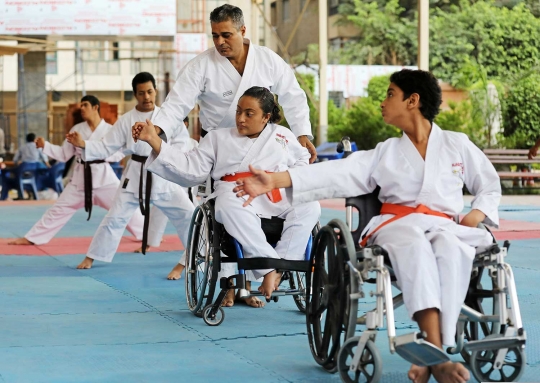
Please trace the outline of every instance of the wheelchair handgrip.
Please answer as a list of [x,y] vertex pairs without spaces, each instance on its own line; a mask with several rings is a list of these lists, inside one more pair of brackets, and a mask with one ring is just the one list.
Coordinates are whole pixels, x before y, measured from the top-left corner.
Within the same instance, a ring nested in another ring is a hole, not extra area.
[[344,154],[343,158],[347,158],[352,152],[352,147],[351,145],[350,138],[346,136],[341,139],[336,148],[337,153],[344,153]]

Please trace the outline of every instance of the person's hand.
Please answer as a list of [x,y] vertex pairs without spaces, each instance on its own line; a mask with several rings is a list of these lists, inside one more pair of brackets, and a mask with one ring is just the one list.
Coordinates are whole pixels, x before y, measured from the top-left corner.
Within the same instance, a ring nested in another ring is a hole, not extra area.
[[85,148],[85,142],[82,138],[80,134],[78,132],[74,131],[74,132],[66,134],[66,140],[74,146],[77,147],[81,148]]
[[132,129],[132,134],[134,141],[141,140],[146,142],[150,142],[154,139],[159,138],[158,136],[159,134],[157,130],[161,131],[161,129],[155,127],[150,120],[147,119],[146,122],[136,122]]
[[248,198],[243,205],[245,207],[249,205],[256,197],[271,191],[275,188],[271,174],[269,174],[262,170],[254,168],[252,165],[249,165],[249,169],[253,176],[246,178],[241,178],[236,181],[237,186],[232,190],[237,193],[237,197],[242,197],[247,196]]
[[479,210],[475,209],[473,209],[461,220],[460,225],[476,228],[480,222],[481,223],[486,218],[485,214]]
[[317,156],[317,154],[315,146],[314,146],[306,135],[298,136],[298,140],[300,144],[308,150],[311,155],[309,162],[312,163],[316,160]]
[[44,148],[45,142],[44,138],[42,137],[37,137],[35,141],[36,147],[39,148]]
[[539,147],[535,145],[529,151],[528,155],[528,159],[532,159],[537,156],[538,151]]
[[45,164],[47,168],[51,168],[51,166],[49,162],[45,162]]

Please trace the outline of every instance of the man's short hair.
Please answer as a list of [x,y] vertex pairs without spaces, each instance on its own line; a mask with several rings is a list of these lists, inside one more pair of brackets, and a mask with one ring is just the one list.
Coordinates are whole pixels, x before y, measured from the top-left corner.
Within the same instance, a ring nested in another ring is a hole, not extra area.
[[231,20],[237,30],[240,30],[241,27],[245,25],[242,10],[238,7],[229,4],[225,4],[221,6],[214,9],[210,14],[210,23],[219,23]]
[[189,125],[189,118],[190,117],[186,116],[183,121],[185,124]]
[[98,113],[100,113],[100,102],[98,98],[92,95],[86,95],[81,98],[81,103],[85,101],[89,102],[92,106],[98,106]]
[[33,133],[29,133],[28,135],[27,133],[26,140],[28,142],[34,142],[36,138],[36,135]]
[[400,71],[393,73],[390,78],[390,82],[398,86],[404,92],[404,100],[410,97],[413,93],[417,93],[420,97],[420,106],[419,110],[424,117],[432,123],[439,112],[439,109],[442,102],[442,92],[437,79],[435,77],[430,71],[404,69]]
[[134,94],[138,93],[137,92],[137,85],[142,84],[146,84],[144,83],[151,82],[152,84],[154,89],[156,89],[156,83],[155,79],[151,73],[147,72],[141,72],[136,75],[135,76],[132,81],[132,86]]

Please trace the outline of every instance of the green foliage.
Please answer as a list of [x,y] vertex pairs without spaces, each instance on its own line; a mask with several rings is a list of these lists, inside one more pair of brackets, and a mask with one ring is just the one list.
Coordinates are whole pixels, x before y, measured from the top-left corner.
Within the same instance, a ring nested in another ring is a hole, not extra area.
[[[430,11],[430,68],[438,78],[455,86],[466,88],[479,80],[478,73],[480,67],[484,68],[488,78],[503,78],[532,68],[540,63],[540,20],[532,13],[540,10],[540,3],[536,0],[511,0],[507,1],[479,0],[432,0]],[[390,0],[386,1],[354,0],[354,6],[340,7],[346,18],[360,30],[357,40],[350,42],[341,50],[334,53],[332,58],[339,64],[349,64],[416,65],[417,56],[417,22],[416,1],[408,0]]]
[[473,2],[462,0],[459,6],[453,6],[446,12],[440,9],[433,9],[430,18],[430,67],[436,76],[457,86],[461,79],[476,65],[483,67],[488,78],[504,78],[510,74],[515,74],[533,67],[540,61],[540,22],[524,4],[519,4],[511,9],[504,7],[496,7],[492,1],[485,0]]
[[[416,23],[412,20],[404,19],[399,16],[404,10],[399,4],[399,0],[390,0],[380,7],[376,2],[366,2],[362,0],[354,0],[354,13],[347,16],[348,20],[356,25],[360,29],[359,42],[349,42],[340,54],[339,63],[346,64],[377,64],[410,65],[416,61]],[[342,7],[346,10],[351,8]]]
[[504,101],[503,110],[505,124],[504,125],[504,135],[512,139],[516,148],[530,148],[540,136],[540,75],[537,71],[533,71],[527,76],[520,79],[511,86]]
[[383,120],[380,111],[379,102],[375,101],[369,97],[361,98],[352,105],[350,109],[346,110],[337,108],[333,104],[329,105],[329,119],[328,142],[337,142],[344,136],[348,136],[356,143],[359,150],[367,150],[372,149],[379,143],[391,137],[396,137],[401,135],[401,131],[394,127],[386,124]]
[[375,76],[371,78],[368,84],[367,90],[368,96],[377,102],[381,103],[386,97],[387,90],[389,86],[390,82],[390,75],[382,75],[380,76]]
[[449,102],[450,109],[440,112],[434,121],[438,126],[445,130],[460,132],[466,134],[472,142],[481,148],[487,147],[489,142],[484,128],[484,123],[478,114],[474,112],[474,109],[472,101],[468,99],[460,102]]

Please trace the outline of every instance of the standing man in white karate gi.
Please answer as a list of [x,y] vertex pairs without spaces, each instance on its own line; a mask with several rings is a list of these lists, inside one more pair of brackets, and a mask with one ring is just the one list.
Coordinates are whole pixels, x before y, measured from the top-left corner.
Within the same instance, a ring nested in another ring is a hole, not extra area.
[[210,18],[214,46],[191,60],[180,72],[173,88],[169,94],[160,111],[153,116],[152,121],[159,133],[164,132],[167,138],[171,137],[175,131],[181,128],[181,122],[195,106],[197,100],[200,107],[200,119],[203,130],[207,132],[218,128],[230,128],[235,126],[235,112],[239,99],[245,91],[253,86],[264,86],[277,96],[292,131],[302,145],[311,153],[310,163],[316,159],[316,150],[311,142],[312,136],[307,99],[304,91],[300,88],[293,71],[285,61],[270,49],[256,45],[244,37],[246,32],[242,10],[235,6],[225,4],[211,11]]
[[[132,127],[136,122],[150,119],[161,109],[155,105],[156,85],[154,77],[149,72],[142,72],[133,77],[132,86],[137,102],[137,106],[119,118],[110,132],[100,141],[86,141],[78,134],[69,135],[68,139],[73,145],[85,149],[81,152],[84,160],[100,160],[119,150],[131,155],[131,159],[127,165],[121,180],[121,186],[108,213],[103,219],[94,236],[85,259],[78,265],[78,269],[89,269],[95,260],[111,262],[118,248],[126,224],[136,211],[140,210],[145,216],[142,250],[145,254],[146,248],[150,209],[150,202],[164,213],[175,227],[182,242],[186,247],[190,222],[194,207],[187,194],[179,185],[169,182],[146,171],[143,166],[152,149],[144,142],[134,142],[132,135]],[[180,120],[182,129],[177,129],[171,139],[176,141],[176,134],[183,138],[174,146],[186,151],[190,142],[189,134]],[[173,270],[167,279],[178,279],[181,275]],[[186,147],[182,149],[181,142],[185,142]],[[180,261],[185,258],[185,252]]]
[[[256,196],[276,188],[292,188],[293,205],[328,198],[350,197],[370,193],[380,186],[379,200],[383,203],[380,215],[373,218],[367,225],[362,245],[378,244],[388,251],[398,284],[403,293],[404,303],[410,316],[427,335],[427,341],[438,347],[454,345],[457,320],[468,289],[476,247],[491,245],[492,238],[488,231],[476,228],[480,222],[498,226],[498,208],[501,196],[500,180],[493,166],[484,154],[462,133],[441,130],[433,121],[441,105],[441,90],[435,77],[430,72],[403,70],[392,75],[386,98],[381,105],[383,121],[402,129],[403,137],[388,139],[372,150],[356,152],[345,159],[290,169],[286,172],[267,174],[251,167],[254,177],[237,180],[237,197],[249,196],[246,205]],[[412,365],[408,377],[415,382],[426,383],[431,373],[439,383],[460,383],[469,380],[469,371],[461,363],[446,362],[428,368]],[[460,213],[464,206],[462,191],[464,184],[474,197],[471,210],[458,225],[452,218]]]
[[[74,146],[66,140],[61,146],[51,144],[39,136],[36,141],[37,148],[43,148],[43,153],[61,162],[65,162],[75,155],[76,162],[74,171],[70,181],[55,203],[23,238],[10,242],[15,245],[40,245],[48,243],[69,220],[77,210],[83,207],[89,213],[88,220],[90,217],[93,203],[108,210],[112,205],[114,197],[120,182],[108,162],[116,162],[124,158],[124,153],[117,151],[111,152],[109,156],[97,161],[84,161],[81,155],[82,150]],[[99,142],[113,127],[100,117],[100,104],[98,99],[90,94],[81,98],[81,114],[84,122],[77,124],[70,130],[70,134],[75,133],[82,138],[91,142]],[[143,218],[141,214],[137,214],[132,218],[127,227],[130,232],[140,241],[142,237],[143,225]]]

